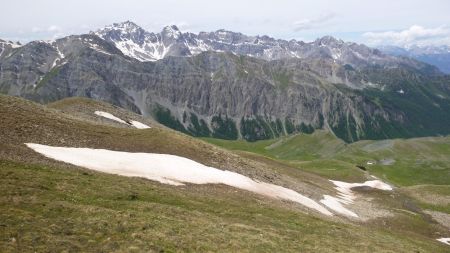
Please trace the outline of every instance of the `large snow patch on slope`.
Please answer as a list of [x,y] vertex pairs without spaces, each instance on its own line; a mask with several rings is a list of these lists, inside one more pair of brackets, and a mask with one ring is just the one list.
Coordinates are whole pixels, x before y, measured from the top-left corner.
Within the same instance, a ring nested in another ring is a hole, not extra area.
[[232,171],[222,170],[207,166],[186,158],[173,155],[148,153],[134,153],[108,150],[104,149],[58,147],[30,143],[26,143],[27,146],[37,152],[47,157],[75,165],[98,171],[132,177],[141,177],[157,181],[161,183],[175,185],[184,185],[184,183],[201,184],[223,184],[252,192],[274,198],[292,201],[318,211],[323,214],[332,216],[333,214],[317,202],[290,189],[276,185],[257,181]]

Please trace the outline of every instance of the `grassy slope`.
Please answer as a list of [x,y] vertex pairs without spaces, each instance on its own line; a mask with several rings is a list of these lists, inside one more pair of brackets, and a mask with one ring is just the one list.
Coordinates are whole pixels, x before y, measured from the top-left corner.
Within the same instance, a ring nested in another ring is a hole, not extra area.
[[[205,139],[206,141],[231,150],[238,151],[252,152],[273,159],[277,159],[294,166],[302,170],[339,180],[350,181],[361,181],[368,172],[399,187],[405,187],[405,193],[417,199],[419,205],[423,208],[444,212],[450,214],[450,137],[434,137],[407,139],[400,139],[380,141],[361,141],[347,145],[328,133],[319,131],[311,135],[297,135],[277,140],[261,141],[251,143],[240,141],[228,141],[212,139]],[[384,159],[391,159],[395,162],[391,165],[383,165],[380,161]],[[367,173],[357,168],[356,165],[361,165],[367,167]],[[373,165],[366,165],[367,161],[378,161]],[[444,198],[448,201],[436,201]]]
[[[205,138],[206,141],[230,150],[250,152],[298,165],[299,168],[312,171],[338,179],[347,180],[354,174],[361,172],[355,165],[364,165],[370,173],[383,178],[399,186],[407,186],[423,184],[450,185],[450,137],[419,138],[413,139],[400,139],[385,141],[361,141],[347,145],[325,131],[317,131],[311,135],[302,134],[276,140],[262,141],[249,143],[242,141],[229,141]],[[391,165],[382,165],[380,161],[384,159],[392,159],[396,161]],[[371,166],[366,164],[367,161],[379,161]],[[328,168],[328,172],[320,170]]]
[[[283,180],[283,175],[296,180],[297,184],[304,185],[314,181],[315,192],[329,190],[325,179],[297,169],[291,166],[290,161],[268,159],[248,153],[238,156],[192,138],[169,130],[159,128],[140,130],[114,127],[102,124],[95,124],[19,99],[0,96],[0,113],[2,120],[0,127],[0,192],[0,251],[140,251],[244,251],[371,252],[396,251],[445,252],[448,248],[432,239],[437,236],[436,232],[445,233],[440,227],[427,221],[419,214],[404,212],[395,215],[370,221],[370,225],[323,218],[306,212],[297,205],[265,198],[219,185],[173,187],[142,179],[102,174],[46,159],[26,148],[22,142],[35,142],[54,145],[93,147],[140,152],[156,152],[182,155],[215,167],[233,169],[239,172],[265,181],[275,174],[274,182],[296,187]],[[404,208],[398,200],[401,196],[384,194],[372,198],[390,201],[390,208]]]
[[348,148],[349,145],[338,139],[329,133],[324,131],[315,131],[312,135],[304,134],[300,134],[273,140],[252,142],[238,141],[228,141],[209,138],[203,139],[206,141],[230,150],[250,152],[283,162],[306,171],[313,172],[320,175],[335,179],[351,181],[360,181],[367,177],[351,163],[344,161],[334,159],[335,156]]
[[[1,188],[3,195],[0,211],[2,223],[0,242],[1,251],[60,251],[64,249],[72,251],[83,251],[88,249],[94,251],[219,251],[217,250],[271,252],[276,251],[369,252],[398,251],[411,252],[415,250],[435,252],[444,252],[445,248],[418,235],[407,232],[403,234],[363,226],[339,223],[323,220],[288,208],[284,208],[269,201],[224,187],[218,186],[172,187],[137,178],[128,178],[97,173],[85,170],[65,169],[51,166],[31,165],[2,161],[0,167],[2,181]],[[424,227],[420,220],[417,226]]]
[[375,146],[378,142],[360,142],[353,144],[349,150],[343,154],[338,155],[339,159],[360,163],[366,160],[381,160],[386,158],[396,160],[393,164],[389,166],[378,164],[369,167],[373,173],[388,179],[398,185],[405,186],[424,184],[450,185],[450,137],[431,138],[401,139],[393,140],[391,145],[383,145],[378,149],[365,149],[368,145]]
[[142,116],[121,108],[104,102],[91,100],[91,99],[80,97],[71,97],[65,99],[56,101],[49,104],[46,106],[49,108],[55,109],[65,114],[84,120],[91,122],[89,123],[108,125],[119,127],[127,127],[122,124],[117,122],[106,119],[100,118],[93,113],[96,111],[103,111],[112,113],[116,116],[122,119],[127,120],[135,120],[146,124],[152,126],[162,126],[151,118]]

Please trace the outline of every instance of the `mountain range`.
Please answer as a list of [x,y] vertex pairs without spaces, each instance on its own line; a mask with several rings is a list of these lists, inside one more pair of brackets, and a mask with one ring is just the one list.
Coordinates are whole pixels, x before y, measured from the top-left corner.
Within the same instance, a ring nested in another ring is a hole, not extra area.
[[436,66],[443,72],[450,75],[450,47],[446,45],[440,46],[420,46],[414,45],[412,46],[403,47],[395,46],[385,46],[379,47],[380,50],[386,53],[393,55],[400,56],[404,56],[416,59],[420,61],[428,63]]
[[393,55],[410,57],[415,59],[435,66],[439,68],[443,73],[450,74],[450,46],[412,46],[408,47],[388,46],[384,46],[379,48],[383,52]]
[[52,41],[33,41],[24,45],[0,40],[0,92],[45,103],[75,96],[87,97],[108,102],[152,118],[169,127],[196,136],[209,136],[226,139],[262,140],[299,132],[311,133],[316,129],[326,129],[347,142],[363,139],[380,139],[398,137],[445,135],[450,133],[450,78],[434,66],[408,57],[390,55],[364,45],[340,40],[326,36],[309,43],[293,40],[287,41],[264,36],[251,36],[223,30],[213,32],[183,33],[175,26],[167,26],[159,33],[148,32],[132,22],[128,21],[109,26],[88,34],[72,35]]

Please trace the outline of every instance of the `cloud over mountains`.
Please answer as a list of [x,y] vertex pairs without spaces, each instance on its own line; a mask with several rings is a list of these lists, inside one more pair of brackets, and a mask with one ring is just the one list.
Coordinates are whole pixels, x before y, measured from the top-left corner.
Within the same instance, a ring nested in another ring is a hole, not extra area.
[[450,44],[450,27],[442,26],[434,28],[427,28],[418,25],[414,25],[409,28],[404,30],[398,31],[371,32],[367,32],[362,35],[367,39],[369,44],[378,45],[395,45],[399,46],[422,45],[429,45]]

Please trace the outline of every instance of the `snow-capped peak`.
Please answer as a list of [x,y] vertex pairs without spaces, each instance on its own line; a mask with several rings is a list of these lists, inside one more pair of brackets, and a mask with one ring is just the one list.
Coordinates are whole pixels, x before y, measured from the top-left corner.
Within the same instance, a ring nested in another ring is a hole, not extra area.
[[164,27],[160,33],[152,33],[146,31],[131,21],[125,21],[127,22],[113,24],[95,32],[96,35],[110,42],[114,43],[117,48],[122,51],[123,54],[141,61],[154,61],[162,59],[167,56],[171,55],[176,56],[187,56],[192,55],[191,50],[196,51],[201,51],[196,45],[200,43],[192,39],[185,38],[177,26],[173,25]]
[[134,32],[142,28],[133,22],[129,21],[124,21],[126,22],[119,23],[115,23],[109,26],[107,26],[103,29],[99,30],[122,30],[120,31],[131,33],[129,32]]
[[4,45],[5,46],[10,46],[12,48],[18,48],[23,46],[20,42],[16,42],[8,41],[0,40],[0,44]]
[[153,61],[163,58],[165,50],[162,48],[160,36],[148,32],[141,28],[141,27],[130,21],[126,21],[121,23],[116,23],[94,32],[94,34],[106,40],[115,44],[115,45],[123,54],[141,61]]
[[334,37],[327,35],[320,38],[316,39],[314,43],[318,44],[320,46],[330,46],[344,44],[344,42],[342,40],[334,38]]
[[10,49],[18,48],[24,46],[19,42],[15,43],[11,41],[8,41],[0,40],[0,56],[1,56],[6,52],[4,51],[8,51],[8,47]]
[[179,30],[177,26],[173,25],[169,26],[167,26],[163,28],[162,33],[163,36],[166,37],[176,39],[180,38],[182,35],[181,31]]
[[98,36],[114,44],[123,54],[141,61],[155,61],[170,56],[190,56],[199,54],[206,51],[225,52],[230,52],[237,55],[244,55],[269,60],[274,60],[286,58],[316,58],[327,57],[333,61],[354,66],[365,64],[389,61],[395,64],[396,60],[366,46],[342,41],[331,36],[325,36],[312,42],[305,42],[294,40],[275,39],[268,36],[251,36],[221,29],[214,32],[201,32],[197,34],[181,32],[176,25],[165,26],[160,33],[147,32],[131,21],[117,23],[95,32]]

